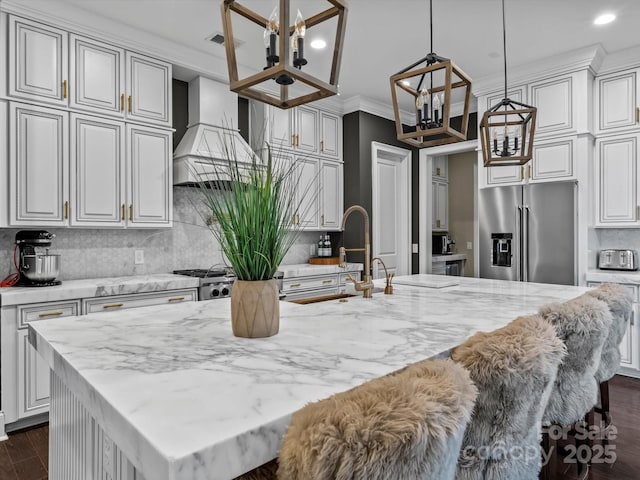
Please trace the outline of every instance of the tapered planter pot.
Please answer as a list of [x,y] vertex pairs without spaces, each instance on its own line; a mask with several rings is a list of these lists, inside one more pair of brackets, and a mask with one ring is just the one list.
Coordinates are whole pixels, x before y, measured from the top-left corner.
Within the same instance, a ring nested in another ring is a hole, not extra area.
[[275,335],[279,330],[279,318],[280,314],[279,303],[279,294],[277,280],[251,281],[236,280],[233,285],[231,293],[231,309],[232,331],[235,336],[249,338],[260,338]]

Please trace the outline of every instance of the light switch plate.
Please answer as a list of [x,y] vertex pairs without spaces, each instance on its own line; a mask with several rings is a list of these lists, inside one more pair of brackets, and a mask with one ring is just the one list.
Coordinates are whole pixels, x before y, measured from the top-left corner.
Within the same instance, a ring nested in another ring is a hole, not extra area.
[[473,249],[473,245],[472,242],[467,242],[466,245],[467,250],[471,250]]
[[419,253],[418,245],[417,243],[413,243],[412,246],[412,253]]
[[144,264],[144,250],[135,250],[134,255],[134,264],[138,265],[140,264]]

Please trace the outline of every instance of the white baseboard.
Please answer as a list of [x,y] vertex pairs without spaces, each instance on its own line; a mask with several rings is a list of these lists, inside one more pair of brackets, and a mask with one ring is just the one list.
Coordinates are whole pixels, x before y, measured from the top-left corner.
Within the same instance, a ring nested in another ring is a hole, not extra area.
[[1,410],[0,413],[0,441],[3,441],[8,439],[8,437],[5,430],[5,423],[4,414]]
[[617,373],[619,375],[640,379],[640,371],[633,369],[624,367],[620,367]]

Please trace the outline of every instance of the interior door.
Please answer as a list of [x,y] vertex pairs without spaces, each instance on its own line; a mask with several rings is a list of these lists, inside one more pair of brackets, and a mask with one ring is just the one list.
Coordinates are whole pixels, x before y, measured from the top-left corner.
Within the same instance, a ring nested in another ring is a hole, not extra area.
[[[397,275],[411,275],[411,267],[409,247],[411,241],[409,221],[411,214],[410,199],[411,193],[409,171],[412,153],[408,150],[381,144],[373,144],[373,170],[372,174],[373,188],[372,230],[373,234],[372,249],[373,255],[382,259],[387,268],[388,272]],[[385,278],[385,272],[381,262],[372,262],[372,278]]]

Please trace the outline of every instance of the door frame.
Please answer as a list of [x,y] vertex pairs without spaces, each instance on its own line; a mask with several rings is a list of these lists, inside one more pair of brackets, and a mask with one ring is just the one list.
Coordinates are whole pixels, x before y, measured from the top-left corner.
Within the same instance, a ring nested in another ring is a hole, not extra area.
[[[468,141],[421,149],[419,153],[419,241],[418,245],[419,259],[419,273],[432,273],[432,211],[431,204],[433,195],[432,182],[432,169],[433,157],[479,150],[478,140],[468,140]],[[479,237],[478,212],[478,162],[474,162],[474,276],[478,277],[479,267],[478,247]]]
[[[379,245],[380,231],[378,227],[380,223],[378,216],[380,210],[379,206],[380,198],[377,191],[378,179],[377,167],[380,152],[384,152],[398,158],[401,177],[404,181],[403,188],[399,199],[406,214],[400,216],[401,224],[399,231],[401,237],[398,243],[399,250],[398,255],[400,258],[404,258],[408,275],[412,274],[411,231],[412,205],[411,180],[412,150],[373,141],[371,142],[372,186],[372,213],[371,217],[372,239],[372,258],[379,254]],[[375,279],[375,274],[376,270],[372,268]]]

